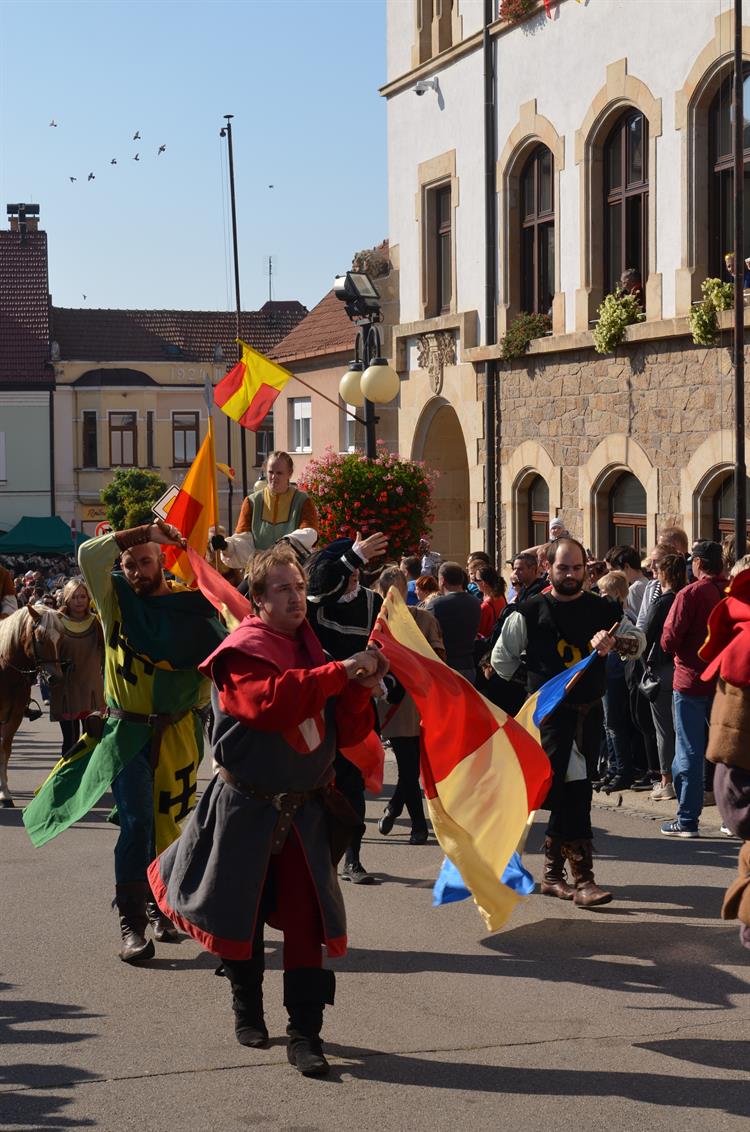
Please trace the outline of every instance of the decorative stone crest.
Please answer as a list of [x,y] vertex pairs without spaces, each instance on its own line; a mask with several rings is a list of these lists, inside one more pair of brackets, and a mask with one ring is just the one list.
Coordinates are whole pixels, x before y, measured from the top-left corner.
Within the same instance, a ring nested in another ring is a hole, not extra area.
[[437,330],[420,335],[417,340],[417,359],[419,368],[428,370],[431,390],[436,394],[440,394],[443,384],[444,366],[456,364],[456,341],[454,333],[448,330]]

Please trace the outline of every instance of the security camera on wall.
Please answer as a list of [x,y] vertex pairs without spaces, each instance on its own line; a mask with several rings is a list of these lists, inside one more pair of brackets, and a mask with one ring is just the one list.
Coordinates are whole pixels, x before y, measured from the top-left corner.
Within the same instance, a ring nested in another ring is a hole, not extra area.
[[417,96],[422,96],[429,90],[438,91],[438,81],[435,77],[428,79],[422,79],[418,80],[412,89]]

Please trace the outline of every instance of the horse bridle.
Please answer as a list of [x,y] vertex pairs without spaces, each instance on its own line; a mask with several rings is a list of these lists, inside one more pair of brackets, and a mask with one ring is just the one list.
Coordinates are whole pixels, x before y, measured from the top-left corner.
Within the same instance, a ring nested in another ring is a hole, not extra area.
[[65,668],[69,662],[60,661],[59,659],[47,659],[40,656],[38,650],[38,643],[37,633],[42,627],[35,624],[32,633],[32,646],[35,663],[33,667],[27,668],[20,668],[7,661],[6,667],[21,675],[32,676],[43,672],[47,675],[50,675],[47,669],[56,665]]

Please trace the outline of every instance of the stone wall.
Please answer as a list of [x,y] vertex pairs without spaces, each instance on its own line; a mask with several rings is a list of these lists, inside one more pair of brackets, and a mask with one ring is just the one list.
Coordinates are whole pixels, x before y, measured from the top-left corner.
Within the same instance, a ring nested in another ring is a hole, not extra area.
[[[504,553],[514,541],[513,492],[522,469],[534,463],[529,459],[535,445],[543,449],[560,478],[560,508],[571,530],[595,540],[597,519],[591,496],[609,468],[631,468],[648,491],[649,538],[655,535],[658,524],[678,517],[690,533],[696,509],[691,497],[700,484],[686,482],[686,471],[692,465],[697,482],[719,465],[732,464],[734,456],[730,433],[733,428],[733,373],[730,338],[724,335],[727,344],[707,349],[694,346],[688,337],[624,345],[616,355],[600,356],[591,349],[531,356],[499,369],[498,394],[502,512],[501,545]],[[523,444],[524,457],[517,455]]]

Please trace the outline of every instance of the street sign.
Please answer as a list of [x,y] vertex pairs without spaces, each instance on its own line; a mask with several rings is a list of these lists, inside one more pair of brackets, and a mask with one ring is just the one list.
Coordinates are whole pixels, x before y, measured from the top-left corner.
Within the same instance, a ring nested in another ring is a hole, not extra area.
[[111,533],[112,529],[111,525],[108,521],[104,520],[98,523],[95,529],[95,536],[100,536],[106,534]]
[[152,507],[152,511],[156,517],[166,521],[168,515],[169,509],[179,493],[179,488],[175,485],[171,485],[166,491],[155,503]]

